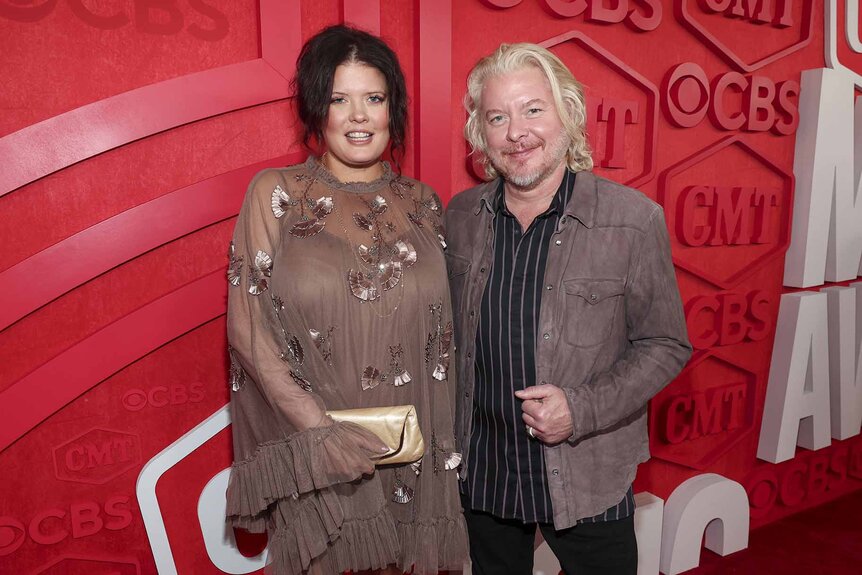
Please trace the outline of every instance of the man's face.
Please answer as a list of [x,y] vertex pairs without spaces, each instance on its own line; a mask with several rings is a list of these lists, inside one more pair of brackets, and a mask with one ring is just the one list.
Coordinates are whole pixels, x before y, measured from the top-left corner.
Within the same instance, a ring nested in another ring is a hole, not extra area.
[[483,87],[480,105],[482,124],[487,145],[487,155],[491,163],[508,182],[522,189],[532,189],[549,177],[563,161],[570,142],[556,108],[548,80],[538,68],[529,66],[520,70],[487,79]]

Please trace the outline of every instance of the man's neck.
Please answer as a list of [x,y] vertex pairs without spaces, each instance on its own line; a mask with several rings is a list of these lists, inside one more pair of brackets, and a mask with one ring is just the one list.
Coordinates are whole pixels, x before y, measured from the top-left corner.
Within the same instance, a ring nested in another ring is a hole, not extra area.
[[559,166],[548,176],[529,189],[515,186],[508,181],[504,182],[504,193],[507,209],[514,215],[521,225],[523,231],[527,230],[534,219],[549,208],[566,172],[566,162],[561,162]]

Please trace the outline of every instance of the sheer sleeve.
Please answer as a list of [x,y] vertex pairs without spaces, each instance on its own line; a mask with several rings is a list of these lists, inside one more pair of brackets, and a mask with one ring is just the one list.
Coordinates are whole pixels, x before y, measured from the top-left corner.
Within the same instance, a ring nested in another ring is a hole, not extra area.
[[279,221],[272,210],[272,195],[276,187],[284,185],[277,171],[269,170],[261,173],[251,182],[238,219],[231,246],[229,273],[230,288],[228,298],[227,333],[233,355],[247,376],[251,378],[273,409],[278,410],[296,430],[300,431],[325,424],[324,408],[317,397],[302,388],[292,374],[287,347],[288,342],[279,341],[282,333],[277,308],[282,304],[269,289],[269,280],[281,239]]

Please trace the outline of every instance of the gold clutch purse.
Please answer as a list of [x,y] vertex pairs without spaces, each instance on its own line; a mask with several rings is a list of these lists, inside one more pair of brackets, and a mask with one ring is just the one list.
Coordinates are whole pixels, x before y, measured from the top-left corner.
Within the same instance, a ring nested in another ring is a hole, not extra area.
[[329,411],[325,412],[335,421],[344,421],[357,424],[371,431],[381,439],[390,449],[388,453],[376,461],[376,465],[399,464],[411,463],[420,459],[424,452],[424,441],[419,427],[417,414],[413,405],[401,405],[399,406],[363,408]]

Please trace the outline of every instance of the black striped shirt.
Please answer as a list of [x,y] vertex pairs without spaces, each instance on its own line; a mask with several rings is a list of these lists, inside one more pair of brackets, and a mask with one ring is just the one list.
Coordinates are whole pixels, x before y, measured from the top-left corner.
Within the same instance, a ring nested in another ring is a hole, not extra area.
[[[520,401],[514,395],[514,391],[535,385],[535,349],[547,256],[554,231],[572,192],[575,174],[567,171],[548,209],[534,220],[526,231],[522,231],[520,223],[506,208],[502,182],[498,190],[494,207],[494,256],[479,313],[476,347],[473,419],[465,487],[472,509],[487,512],[502,518],[518,519],[527,522],[552,523],[553,514],[541,442],[528,438],[522,419]],[[631,487],[622,502],[598,516],[580,520],[579,523],[626,518],[635,511]]]

